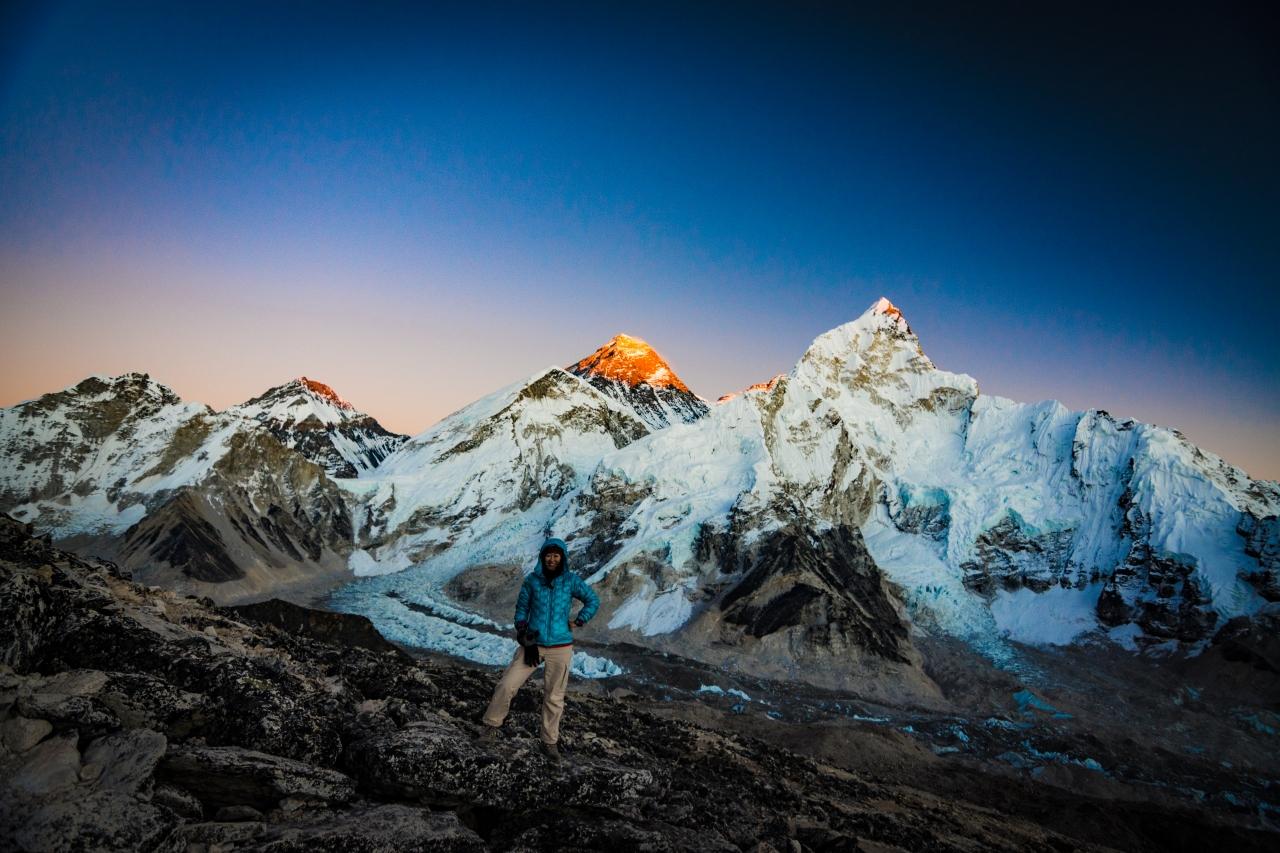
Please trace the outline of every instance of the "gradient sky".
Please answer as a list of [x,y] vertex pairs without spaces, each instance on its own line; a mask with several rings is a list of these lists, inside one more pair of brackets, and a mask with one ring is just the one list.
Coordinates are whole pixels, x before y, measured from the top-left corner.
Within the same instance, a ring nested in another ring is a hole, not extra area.
[[1280,479],[1280,82],[1274,22],[1243,5],[1065,5],[1034,15],[1017,5],[945,4],[897,12],[828,3],[637,4],[137,3],[6,3],[0,23],[0,405],[12,405],[95,374],[144,370],[185,397],[222,408],[302,374],[321,380],[392,429],[415,434],[457,407],[550,364],[569,365],[621,331],[649,340],[695,391],[710,399],[789,369],[812,339],[886,295],[901,308],[937,366],[975,376],[982,391],[1030,401],[1048,398],[1174,427],[1256,476]]

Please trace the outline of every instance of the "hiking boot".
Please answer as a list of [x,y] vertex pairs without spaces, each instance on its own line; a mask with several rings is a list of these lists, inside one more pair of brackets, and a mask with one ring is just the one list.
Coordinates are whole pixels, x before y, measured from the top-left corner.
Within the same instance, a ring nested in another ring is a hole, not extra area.
[[480,732],[477,737],[477,740],[487,743],[492,743],[497,742],[500,738],[498,727],[492,726],[482,722]]
[[541,741],[543,754],[551,761],[557,764],[561,762],[561,754],[557,745]]

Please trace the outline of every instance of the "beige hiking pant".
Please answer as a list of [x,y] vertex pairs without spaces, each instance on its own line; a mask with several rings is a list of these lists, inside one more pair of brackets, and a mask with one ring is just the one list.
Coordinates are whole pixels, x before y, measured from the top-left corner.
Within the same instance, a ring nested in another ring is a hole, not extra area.
[[[540,737],[547,744],[556,744],[559,738],[559,726],[564,708],[564,698],[567,686],[573,647],[569,645],[560,647],[539,647],[539,651],[545,664],[543,700]],[[536,668],[524,664],[524,648],[517,646],[514,657],[504,672],[495,689],[492,698],[482,719],[484,724],[496,727],[501,726],[507,715],[514,696]]]

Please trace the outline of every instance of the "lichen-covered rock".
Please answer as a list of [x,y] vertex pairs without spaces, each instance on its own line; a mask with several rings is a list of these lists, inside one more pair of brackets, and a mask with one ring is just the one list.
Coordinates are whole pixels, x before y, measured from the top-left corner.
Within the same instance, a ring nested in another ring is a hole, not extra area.
[[113,791],[93,791],[46,802],[35,810],[12,836],[18,850],[57,853],[64,851],[161,851],[177,853],[182,849],[174,844],[171,833],[175,821],[159,807]]
[[6,790],[20,797],[37,798],[69,789],[78,782],[81,764],[80,754],[76,746],[79,737],[73,733],[67,733],[44,741],[22,755],[16,764],[5,774],[4,783]]
[[[663,786],[658,774],[648,769],[638,769],[595,759],[554,767],[533,752],[533,740],[524,740],[521,745],[503,750],[484,749],[474,744],[464,731],[434,715],[408,724],[405,728],[376,735],[350,744],[343,760],[367,791],[388,796],[452,804],[467,802],[516,810],[535,809],[546,802],[545,784],[553,785],[559,803],[636,816],[641,801],[659,794]],[[536,785],[529,785],[528,770],[531,764],[552,777]]]
[[108,790],[127,795],[143,794],[149,798],[156,765],[165,754],[167,742],[163,735],[146,729],[134,729],[102,737],[91,743],[82,756],[85,764],[102,768],[93,778],[95,787],[100,790]]
[[269,807],[288,796],[335,802],[348,802],[354,794],[354,784],[351,779],[339,772],[270,754],[231,746],[215,747],[190,745],[172,748],[160,764],[158,775],[165,782],[183,787],[196,796],[207,806],[238,805]]
[[176,786],[164,784],[157,784],[153,790],[151,802],[168,810],[177,816],[189,820],[200,820],[203,816],[203,807],[199,799],[187,791]]
[[17,710],[25,716],[47,719],[58,730],[75,729],[87,738],[117,730],[121,727],[119,719],[106,707],[85,696],[69,696],[64,694],[41,692],[18,697]]
[[297,813],[280,822],[251,821],[194,823],[180,827],[175,834],[190,850],[213,849],[216,844],[224,849],[252,850],[261,853],[397,853],[401,851],[438,851],[442,853],[477,853],[491,849],[478,834],[464,824],[456,814],[402,804],[361,805],[341,812],[327,810],[313,813]]
[[0,738],[7,749],[12,752],[21,753],[33,747],[54,730],[52,724],[45,720],[15,717],[0,723]]

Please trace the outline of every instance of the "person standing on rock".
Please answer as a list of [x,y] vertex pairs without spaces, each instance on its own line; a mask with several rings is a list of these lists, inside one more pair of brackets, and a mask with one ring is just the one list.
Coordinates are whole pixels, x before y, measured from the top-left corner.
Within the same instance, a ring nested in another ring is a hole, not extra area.
[[[482,739],[495,740],[516,693],[534,671],[540,660],[545,661],[544,690],[540,736],[544,751],[552,760],[559,762],[559,731],[573,650],[573,631],[584,626],[595,614],[599,605],[598,596],[578,575],[568,569],[567,548],[563,541],[549,537],[540,550],[537,568],[525,576],[517,600],[514,619],[519,646],[497,685],[482,721]],[[583,603],[575,618],[569,615],[574,597]]]

